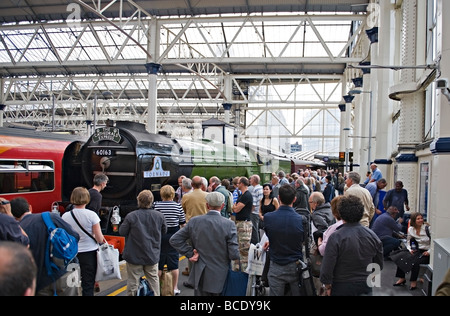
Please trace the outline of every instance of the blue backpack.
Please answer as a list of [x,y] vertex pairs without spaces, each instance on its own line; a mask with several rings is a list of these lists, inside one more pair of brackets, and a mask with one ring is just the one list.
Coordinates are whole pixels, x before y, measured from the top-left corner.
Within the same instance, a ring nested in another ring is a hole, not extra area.
[[58,272],[62,269],[66,269],[70,262],[74,259],[78,252],[78,242],[76,238],[68,233],[65,229],[56,227],[51,218],[49,212],[45,212],[41,214],[42,218],[48,229],[48,237],[45,256],[45,265],[49,276],[54,277],[54,274]]

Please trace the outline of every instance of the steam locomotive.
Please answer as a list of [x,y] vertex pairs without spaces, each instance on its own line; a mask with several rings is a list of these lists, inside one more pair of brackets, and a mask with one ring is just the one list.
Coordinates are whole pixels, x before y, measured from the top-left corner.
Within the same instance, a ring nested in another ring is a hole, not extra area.
[[272,173],[281,170],[292,173],[300,168],[317,167],[308,162],[289,159],[258,146],[246,145],[242,147],[225,145],[211,140],[190,141],[182,139],[173,139],[163,134],[152,134],[147,132],[144,125],[132,122],[119,121],[104,127],[98,128],[87,140],[72,136],[4,128],[0,128],[0,195],[10,199],[20,195],[26,197],[32,206],[34,212],[48,211],[56,207],[58,211],[63,212],[70,199],[71,192],[76,186],[92,187],[95,174],[102,173],[108,175],[109,183],[102,193],[105,212],[102,221],[102,228],[106,234],[112,233],[110,222],[113,210],[119,210],[122,219],[131,211],[136,208],[136,198],[139,192],[145,189],[151,190],[158,201],[160,188],[167,184],[178,187],[178,177],[184,175],[191,178],[195,175],[202,176],[208,179],[212,176],[231,179],[236,176],[260,175],[262,183],[270,181]]
[[74,187],[79,186],[92,187],[93,176],[98,173],[105,173],[109,179],[108,185],[102,192],[104,206],[110,207],[120,204],[121,209],[132,208],[136,207],[136,196],[141,190],[148,189],[154,193],[155,199],[159,199],[159,189],[166,184],[177,186],[179,176],[184,175],[191,178],[195,175],[202,176],[208,179],[212,176],[216,176],[222,179],[237,176],[250,176],[254,174],[260,175],[262,181],[270,181],[271,173],[281,170],[291,171],[291,162],[288,158],[275,157],[269,152],[256,149],[231,146],[209,140],[190,141],[181,139],[173,139],[161,134],[152,134],[147,132],[144,125],[138,123],[118,121],[114,126],[108,126],[97,129],[93,135],[82,145],[74,143],[67,147],[63,160],[63,196],[69,196]]

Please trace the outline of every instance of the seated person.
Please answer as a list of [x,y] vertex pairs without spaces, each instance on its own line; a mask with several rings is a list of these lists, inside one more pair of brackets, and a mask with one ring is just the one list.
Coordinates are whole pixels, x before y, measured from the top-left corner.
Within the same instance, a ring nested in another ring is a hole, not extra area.
[[401,240],[397,238],[393,237],[393,234],[401,231],[402,227],[402,221],[401,217],[396,223],[395,219],[399,212],[395,206],[390,206],[386,212],[377,217],[371,228],[375,234],[379,237],[383,244],[383,254],[385,258],[388,257],[391,251],[396,249],[401,245]]

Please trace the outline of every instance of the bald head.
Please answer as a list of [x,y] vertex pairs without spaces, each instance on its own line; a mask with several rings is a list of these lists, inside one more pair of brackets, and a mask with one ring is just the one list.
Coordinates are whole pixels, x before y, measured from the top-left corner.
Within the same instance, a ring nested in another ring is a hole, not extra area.
[[203,182],[202,183],[202,178],[199,176],[194,176],[192,179],[192,187],[195,189],[201,189]]

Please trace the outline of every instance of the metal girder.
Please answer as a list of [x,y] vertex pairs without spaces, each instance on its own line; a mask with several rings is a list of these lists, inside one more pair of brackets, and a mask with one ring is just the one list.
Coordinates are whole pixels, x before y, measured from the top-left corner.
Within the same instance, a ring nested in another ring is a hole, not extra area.
[[[6,120],[21,121],[33,119],[41,128],[51,121],[53,101],[41,98],[44,93],[53,97],[55,105],[56,123],[62,130],[69,127],[86,132],[85,122],[91,114],[94,96],[108,90],[115,96],[110,100],[98,100],[97,117],[100,122],[116,117],[146,122],[148,83],[145,65],[150,57],[164,67],[158,78],[158,128],[177,123],[187,125],[212,117],[223,118],[222,103],[231,103],[244,114],[239,124],[245,134],[259,121],[253,117],[245,118],[250,111],[260,117],[279,111],[291,111],[299,119],[303,110],[316,111],[314,117],[322,116],[321,132],[324,136],[325,116],[334,120],[338,115],[333,114],[333,104],[338,104],[340,100],[328,99],[322,91],[312,93],[311,99],[290,98],[300,87],[330,84],[336,86],[342,80],[341,76],[348,63],[357,63],[361,59],[348,57],[348,53],[364,26],[365,15],[304,15],[300,14],[282,15],[169,18],[159,18],[152,15],[135,2],[123,0],[135,9],[133,14],[110,20],[104,15],[109,6],[93,7],[104,19],[83,21],[0,26],[0,74],[4,88],[3,96]],[[149,43],[149,22],[155,20],[159,31],[158,55],[151,56],[145,49]],[[304,123],[285,123],[277,118],[279,125],[290,132],[279,137],[303,137]],[[330,39],[330,29],[357,29],[343,40]],[[232,85],[237,88],[230,94],[226,94],[225,83],[227,77],[231,78]],[[290,84],[293,90],[286,95],[275,91],[282,85],[284,90]],[[251,94],[238,87],[247,81]],[[274,91],[279,96],[268,95],[268,91]],[[351,28],[349,22],[357,26]]]
[[[317,65],[321,65],[323,74],[329,68],[328,73],[342,74],[347,63],[357,63],[360,59],[347,57],[346,51],[353,44],[354,36],[330,43],[324,39],[332,26],[344,28],[349,19],[360,24],[356,34],[360,33],[364,20],[364,16],[351,16],[283,16],[275,23],[275,17],[237,17],[224,19],[212,18],[196,18],[172,20],[157,20],[161,39],[159,56],[153,56],[155,62],[162,64],[165,72],[184,72],[193,64],[212,64],[228,73],[266,73],[265,69],[270,69],[274,73],[318,73]],[[148,54],[144,46],[151,40],[148,36],[148,20],[139,19],[122,24],[117,22],[114,27],[103,21],[80,22],[79,27],[75,27],[69,23],[0,26],[1,45],[0,50],[0,75],[5,77],[12,76],[105,73],[144,73]],[[216,38],[222,33],[222,27],[232,39],[226,45]],[[310,35],[308,39],[299,31],[300,28],[308,30]],[[304,52],[305,46],[309,46],[313,51],[308,53]],[[284,32],[282,41],[275,35]],[[259,35],[255,38],[248,37],[254,33]],[[233,65],[232,72],[229,65]]]
[[216,15],[226,16],[230,14],[264,14],[270,12],[288,13],[293,12],[303,12],[318,13],[329,12],[338,13],[342,12],[359,13],[366,10],[369,0],[348,0],[340,1],[318,0],[285,0],[281,1],[251,0],[234,0],[230,1],[212,0],[198,0],[194,1],[178,0],[165,1],[157,0],[86,0],[82,1],[74,0],[30,0],[24,1],[12,0],[0,2],[0,9],[2,13],[0,17],[0,23],[12,23],[24,21],[32,22],[65,20],[70,15],[80,14],[82,19],[92,19],[97,17],[96,12],[85,10],[80,10],[73,4],[82,3],[91,4],[92,8],[109,18],[116,18],[130,19],[141,12],[154,16],[170,16],[174,17],[187,16]]

